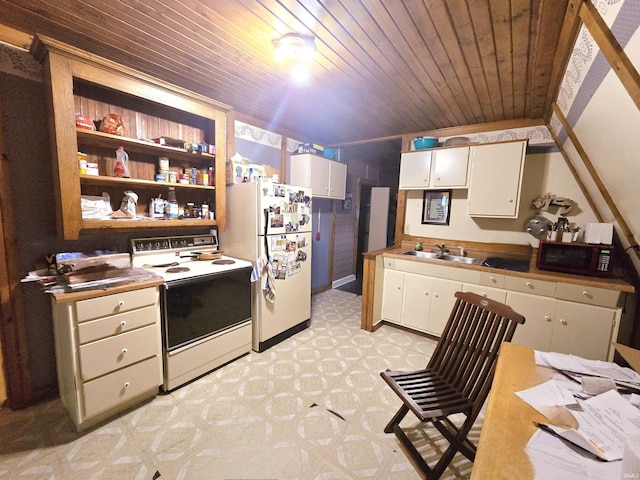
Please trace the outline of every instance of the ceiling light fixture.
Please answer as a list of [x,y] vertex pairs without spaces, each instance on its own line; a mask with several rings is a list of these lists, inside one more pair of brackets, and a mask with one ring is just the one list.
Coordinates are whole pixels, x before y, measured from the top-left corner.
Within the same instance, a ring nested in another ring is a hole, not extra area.
[[311,60],[316,49],[314,36],[292,32],[285,34],[280,37],[273,40],[275,61],[280,62],[286,60],[292,60],[296,62],[307,62]]

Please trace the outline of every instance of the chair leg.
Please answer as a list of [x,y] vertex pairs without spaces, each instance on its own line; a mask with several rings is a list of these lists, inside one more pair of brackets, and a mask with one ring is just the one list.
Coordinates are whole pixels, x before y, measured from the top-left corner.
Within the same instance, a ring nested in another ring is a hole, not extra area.
[[394,426],[399,425],[399,424],[409,411],[409,408],[403,404],[397,412],[384,429],[384,433],[394,433]]
[[403,447],[406,453],[414,463],[416,467],[420,470],[426,479],[431,480],[436,480],[442,475],[432,476],[435,474],[401,428],[396,424],[393,431]]

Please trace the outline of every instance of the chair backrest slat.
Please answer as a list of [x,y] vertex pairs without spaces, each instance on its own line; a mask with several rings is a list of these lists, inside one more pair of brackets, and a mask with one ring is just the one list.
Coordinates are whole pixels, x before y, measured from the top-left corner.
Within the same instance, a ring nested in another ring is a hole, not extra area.
[[504,342],[512,339],[517,324],[524,323],[524,317],[505,305],[469,292],[457,292],[455,304],[440,340],[430,360],[428,368],[439,371],[447,382],[458,389],[474,403],[479,399],[483,401],[489,390],[500,345]]

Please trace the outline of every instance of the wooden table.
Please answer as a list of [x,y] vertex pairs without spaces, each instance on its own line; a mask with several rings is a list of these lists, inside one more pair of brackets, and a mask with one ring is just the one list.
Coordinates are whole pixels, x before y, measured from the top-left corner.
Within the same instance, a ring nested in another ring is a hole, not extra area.
[[528,479],[534,478],[534,470],[524,450],[525,446],[537,428],[533,422],[546,420],[543,416],[517,396],[515,392],[540,384],[549,379],[554,373],[549,369],[535,366],[533,350],[516,344],[504,343],[501,349],[481,431],[478,448],[471,475],[471,480]]

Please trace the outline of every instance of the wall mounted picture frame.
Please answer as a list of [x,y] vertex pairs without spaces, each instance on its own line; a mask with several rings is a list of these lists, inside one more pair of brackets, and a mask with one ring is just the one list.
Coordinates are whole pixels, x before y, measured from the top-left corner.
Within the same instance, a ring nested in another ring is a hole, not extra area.
[[450,221],[450,217],[452,190],[424,190],[423,205],[421,221],[422,224],[444,225],[448,226]]

